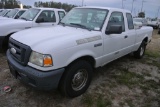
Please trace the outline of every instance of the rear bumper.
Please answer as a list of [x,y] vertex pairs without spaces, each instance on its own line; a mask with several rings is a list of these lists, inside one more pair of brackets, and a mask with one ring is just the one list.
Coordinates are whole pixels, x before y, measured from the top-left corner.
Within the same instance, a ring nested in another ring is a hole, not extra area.
[[158,28],[158,25],[147,24],[149,25],[147,26],[156,27]]
[[42,90],[48,90],[55,89],[57,88],[62,75],[65,69],[63,68],[57,70],[49,71],[43,71],[37,70],[28,66],[23,66],[14,60],[11,55],[8,49],[7,54],[7,58],[11,73],[18,79],[27,84],[34,87],[34,88]]
[[6,36],[0,36],[0,52],[2,52],[2,49],[4,48],[2,48],[5,37]]

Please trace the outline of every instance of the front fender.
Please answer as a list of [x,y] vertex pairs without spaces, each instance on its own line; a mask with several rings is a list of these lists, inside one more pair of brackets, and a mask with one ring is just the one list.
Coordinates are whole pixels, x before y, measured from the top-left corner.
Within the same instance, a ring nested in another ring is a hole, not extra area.
[[73,62],[74,61],[82,57],[89,56],[93,58],[94,58],[94,61],[96,56],[97,55],[93,54],[95,53],[90,50],[81,50],[79,51],[78,51],[69,57],[65,65],[67,66]]

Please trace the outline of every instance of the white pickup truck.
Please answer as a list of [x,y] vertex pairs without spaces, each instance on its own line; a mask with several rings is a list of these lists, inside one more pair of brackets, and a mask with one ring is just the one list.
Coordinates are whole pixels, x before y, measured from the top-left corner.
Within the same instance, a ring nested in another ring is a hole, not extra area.
[[26,83],[38,89],[46,90],[58,88],[59,87],[60,91],[65,95],[70,97],[74,97],[78,96],[82,94],[86,91],[90,84],[92,78],[93,68],[101,67],[110,62],[116,59],[133,52],[136,58],[142,58],[145,52],[146,46],[151,40],[152,36],[153,28],[149,27],[143,27],[139,29],[135,30],[132,17],[130,11],[120,9],[103,7],[76,7],[69,12],[61,21],[57,26],[52,27],[38,28],[34,28],[22,31],[14,34],[10,37],[9,44],[9,48],[7,51],[7,58],[11,73],[17,78]]
[[6,14],[12,10],[13,9],[2,9],[4,10],[0,12],[0,17],[2,17],[6,15]]
[[154,19],[150,19],[149,21],[148,19],[148,24],[147,25],[152,27],[156,29],[158,29],[160,26],[160,20]]
[[12,10],[5,15],[6,16],[0,17],[0,20],[4,19],[2,20],[6,19],[9,19],[14,18],[12,19],[17,19],[28,9],[22,9],[16,8]]
[[0,20],[0,51],[5,50],[8,46],[8,42],[10,35],[16,32],[27,29],[35,27],[36,27],[53,26],[58,24],[61,19],[65,16],[65,11],[63,9],[47,8],[30,8],[32,9],[28,9],[19,19],[15,20],[16,19],[4,20]]

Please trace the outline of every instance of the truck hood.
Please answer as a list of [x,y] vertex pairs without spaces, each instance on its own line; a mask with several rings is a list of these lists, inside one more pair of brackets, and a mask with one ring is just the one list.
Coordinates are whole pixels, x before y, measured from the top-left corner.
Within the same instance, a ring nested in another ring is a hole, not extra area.
[[19,19],[11,19],[5,20],[7,19],[3,20],[0,20],[0,36],[5,36],[12,33],[17,32],[21,30],[26,29],[28,27],[32,27],[32,21],[27,21]]
[[99,31],[90,31],[86,29],[77,28],[66,26],[57,25],[57,26],[50,27],[46,27],[42,28],[43,27],[29,29],[27,30],[21,31],[12,35],[11,38],[12,38],[19,42],[29,46],[33,49],[32,50],[43,53],[49,51],[50,49],[59,50],[66,48],[72,47],[76,45],[77,45],[76,40],[80,40],[82,39],[91,37],[96,36],[100,36],[101,34],[101,32]]
[[2,19],[8,19],[10,18],[4,17],[0,17],[0,21]]
[[[9,26],[16,24],[23,24],[28,22],[30,21],[27,21],[19,19],[14,19],[6,18],[11,20],[0,20],[0,24],[1,22],[0,26],[11,25]],[[4,18],[4,17],[3,16],[3,18]],[[1,18],[0,17],[0,19],[1,19]]]

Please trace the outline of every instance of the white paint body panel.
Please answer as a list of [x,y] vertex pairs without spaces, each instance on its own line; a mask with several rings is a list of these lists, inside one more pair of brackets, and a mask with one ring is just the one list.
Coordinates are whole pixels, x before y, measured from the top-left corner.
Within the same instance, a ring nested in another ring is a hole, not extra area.
[[[53,66],[51,67],[40,67],[29,62],[28,65],[34,68],[44,71],[52,70],[62,68],[67,66],[72,62],[77,59],[84,56],[90,56],[94,58],[96,63],[95,62],[95,67],[99,67],[104,65],[114,60],[127,54],[137,50],[139,47],[144,38],[146,37],[150,40],[151,38],[153,29],[150,27],[143,27],[140,29],[134,29],[130,30],[129,31],[126,16],[125,19],[125,27],[126,31],[121,34],[117,34],[107,35],[106,36],[105,31],[111,12],[115,11],[119,11],[124,13],[123,14],[129,13],[131,12],[125,10],[119,9],[110,8],[94,7],[86,7],[89,8],[108,9],[109,13],[104,23],[103,27],[101,31],[90,31],[85,29],[77,28],[66,26],[59,25],[52,27],[38,28],[34,28],[26,30],[13,34],[15,35],[10,36],[17,41],[26,45],[30,46],[32,50],[43,54],[49,54],[52,56],[53,62]],[[77,44],[77,40],[85,40],[88,38],[98,37],[97,36],[100,38],[96,40],[91,42],[87,42],[82,44]],[[102,46],[94,47],[95,44],[100,44],[98,43],[102,43]],[[127,39],[123,39],[125,35],[129,35]]]
[[[62,11],[66,12],[65,11],[61,9],[45,8],[37,8],[41,10],[40,11],[34,19],[33,21],[27,21],[20,19],[16,19],[4,20],[0,20],[0,36],[6,36],[13,33],[26,29],[34,27],[40,27],[49,26],[53,26],[59,23],[59,19],[60,20],[58,15],[58,11]],[[41,14],[42,10],[43,11],[45,10],[50,10],[55,12],[56,20],[56,22],[42,23],[37,23],[35,22],[40,14]]]

